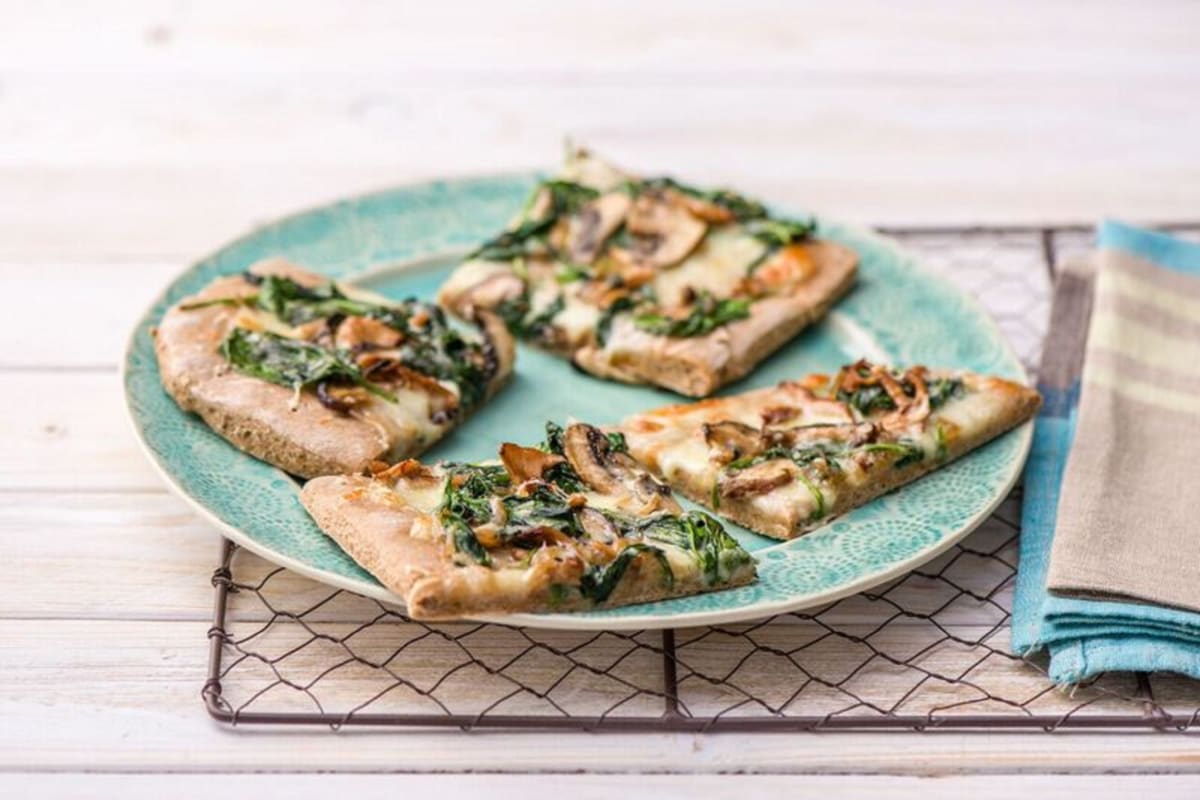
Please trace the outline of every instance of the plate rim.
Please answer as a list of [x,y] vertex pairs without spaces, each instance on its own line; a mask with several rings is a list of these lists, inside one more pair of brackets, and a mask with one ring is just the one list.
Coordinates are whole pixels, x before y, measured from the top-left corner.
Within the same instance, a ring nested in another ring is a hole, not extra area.
[[[1002,486],[985,505],[955,531],[905,559],[823,592],[727,609],[694,612],[671,616],[629,617],[566,613],[481,614],[454,620],[550,630],[600,631],[634,631],[675,629],[753,621],[785,613],[827,605],[906,574],[941,555],[982,525],[1011,493],[1020,478],[1032,444],[1034,420],[1030,420],[1000,436],[1018,437],[1018,447]],[[402,191],[415,191],[453,182],[534,178],[545,172],[536,170],[459,175],[402,183],[309,206],[258,225],[193,261],[172,276],[141,311],[127,337],[117,375],[124,395],[125,416],[140,450],[169,489],[228,539],[269,562],[329,586],[404,609],[403,599],[379,584],[370,585],[313,566],[259,543],[192,496],[174,477],[148,444],[136,415],[128,375],[137,339],[144,325],[153,326],[152,311],[165,300],[172,288],[200,265],[233,246],[253,239],[272,227],[339,204],[364,201]],[[1030,375],[993,317],[975,296],[929,269],[894,238],[856,224],[830,220],[840,228],[906,260],[928,280],[942,283],[957,294],[1001,345],[1002,350],[1017,372],[1015,379],[1028,385]],[[384,265],[377,265],[343,276],[342,280],[352,280],[382,268],[403,271],[453,252],[454,248],[444,248]],[[787,539],[766,547],[787,544]]]

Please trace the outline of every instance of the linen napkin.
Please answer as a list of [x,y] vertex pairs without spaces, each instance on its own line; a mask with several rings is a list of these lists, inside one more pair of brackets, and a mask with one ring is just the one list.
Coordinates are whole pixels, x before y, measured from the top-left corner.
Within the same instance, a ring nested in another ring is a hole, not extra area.
[[1038,419],[1026,473],[1020,560],[1013,614],[1013,648],[1021,654],[1047,647],[1051,653],[1050,676],[1058,683],[1075,683],[1097,673],[1112,670],[1169,670],[1200,677],[1200,527],[1193,499],[1200,496],[1200,358],[1200,245],[1110,221],[1098,230],[1099,253],[1093,259],[1065,264],[1058,279],[1039,383],[1045,402]]

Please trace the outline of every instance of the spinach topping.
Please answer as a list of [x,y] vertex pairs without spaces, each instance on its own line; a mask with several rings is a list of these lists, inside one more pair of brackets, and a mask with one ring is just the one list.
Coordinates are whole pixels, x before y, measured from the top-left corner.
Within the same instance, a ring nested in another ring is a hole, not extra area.
[[539,251],[551,249],[547,237],[560,217],[575,213],[584,205],[597,197],[599,193],[595,189],[565,180],[549,180],[542,182],[535,187],[526,204],[526,214],[543,190],[549,191],[549,207],[545,215],[537,219],[524,219],[514,228],[503,232],[485,243],[468,255],[467,259],[480,259],[492,261],[508,261],[529,256]]
[[[852,392],[838,390],[837,399],[848,404],[865,417],[877,411],[890,411],[897,407],[882,385],[876,384],[861,386]],[[927,382],[926,386],[931,410],[936,410],[951,400],[961,397],[965,390],[960,378],[937,378]],[[902,380],[900,385],[904,393],[912,397],[915,393],[915,388],[908,380]]]
[[565,298],[561,293],[551,303],[534,315],[530,316],[530,298],[527,291],[518,296],[501,301],[494,309],[514,335],[524,338],[542,338],[548,334],[554,317],[565,308]]
[[893,468],[900,468],[915,463],[921,462],[925,457],[925,450],[918,444],[910,440],[902,439],[893,443],[878,443],[863,445],[860,449],[865,452],[893,453],[900,457],[893,464]]
[[479,259],[491,261],[506,261],[525,257],[532,254],[536,249],[535,245],[546,246],[545,239],[555,222],[555,217],[547,217],[540,220],[526,220],[513,229],[504,231],[469,254],[466,259]]
[[596,603],[602,603],[611,595],[635,558],[642,553],[648,553],[656,559],[662,571],[664,585],[670,587],[674,584],[674,575],[664,552],[660,549],[644,543],[634,543],[623,549],[614,560],[605,565],[594,565],[587,569],[581,577],[580,591],[582,595]]
[[636,327],[653,334],[677,338],[683,338],[707,335],[717,328],[736,320],[747,318],[750,314],[750,300],[745,298],[732,298],[718,299],[708,292],[701,292],[686,317],[678,318],[670,317],[658,312],[649,312],[637,315],[634,321]]
[[[459,388],[460,404],[468,409],[478,406],[486,396],[488,383],[495,374],[497,367],[494,353],[486,346],[467,339],[449,323],[441,307],[408,299],[403,305],[402,327],[397,328],[406,334],[400,346],[400,361],[405,366],[435,378],[452,382]],[[417,310],[424,312],[423,326],[417,327],[411,323]]]
[[696,559],[707,581],[710,585],[729,576],[733,570],[750,562],[751,558],[712,516],[698,511],[692,511],[680,516],[660,515],[634,523],[633,528],[648,539],[670,545],[690,554]]
[[447,468],[447,480],[439,515],[444,528],[449,532],[456,551],[468,554],[477,562],[485,566],[490,565],[491,560],[487,551],[479,541],[471,527],[475,524],[481,524],[489,519],[492,513],[491,498],[501,489],[510,485],[511,481],[507,471],[500,465],[449,464]]
[[[572,465],[568,461],[553,465],[545,470],[542,476],[544,480],[555,485],[567,493],[586,492],[586,487]],[[560,456],[564,455],[563,446],[563,428],[552,421],[548,421],[545,426],[546,438],[538,447],[547,452]]]
[[862,416],[866,417],[877,411],[886,411],[895,409],[895,404],[882,385],[875,384],[860,386],[851,393],[840,389],[837,394],[837,400],[846,403],[859,412]]
[[936,409],[953,399],[959,399],[965,392],[964,385],[961,379],[955,378],[938,378],[927,382],[927,388],[931,409]]
[[535,531],[539,528],[551,528],[576,538],[582,535],[582,530],[576,518],[575,511],[567,501],[567,496],[556,488],[549,485],[538,485],[526,496],[508,495],[501,500],[506,512],[506,521],[500,535],[506,542],[511,541],[519,546],[523,544],[522,535]]
[[[306,287],[287,277],[275,275],[261,276],[245,273],[245,279],[259,286],[259,292],[244,298],[224,298],[181,306],[185,310],[212,305],[253,305],[294,326],[320,319],[360,316],[374,319],[403,334],[399,359],[404,366],[434,378],[452,382],[459,388],[460,404],[469,409],[481,403],[497,366],[483,345],[468,340],[451,325],[440,307],[410,298],[394,305],[382,305],[349,299],[332,281],[317,287]],[[248,363],[269,358],[268,349],[308,354],[306,359],[316,362],[320,351],[339,363],[338,370],[352,369],[354,373],[341,376],[395,402],[395,396],[365,382],[363,375],[348,354],[332,351],[299,341],[287,340],[292,344],[249,347],[238,341],[230,347],[222,346],[222,354],[239,370],[270,380],[265,373],[273,371],[272,365],[263,363],[260,374],[249,372]],[[305,387],[320,382],[324,377],[300,383]]]
[[668,176],[637,181],[631,180],[624,183],[624,190],[635,196],[645,190],[662,189],[671,189],[688,196],[720,206],[730,212],[736,221],[745,221],[767,217],[767,209],[760,203],[728,189],[718,189],[708,190],[681,183]]
[[807,240],[814,234],[817,228],[817,221],[811,218],[803,221],[779,219],[763,219],[755,222],[749,229],[754,238],[765,244],[770,248],[777,249]]
[[761,254],[748,265],[748,273],[752,273],[770,257],[783,248],[810,239],[816,230],[818,225],[814,217],[808,220],[800,221],[777,219],[764,219],[754,222],[749,228],[751,235],[766,246]]
[[254,332],[241,328],[233,328],[220,345],[220,353],[238,371],[256,378],[291,388],[298,394],[301,389],[324,382],[349,383],[359,386],[391,402],[396,402],[396,396],[368,381],[359,368],[344,351],[332,350],[267,332]]

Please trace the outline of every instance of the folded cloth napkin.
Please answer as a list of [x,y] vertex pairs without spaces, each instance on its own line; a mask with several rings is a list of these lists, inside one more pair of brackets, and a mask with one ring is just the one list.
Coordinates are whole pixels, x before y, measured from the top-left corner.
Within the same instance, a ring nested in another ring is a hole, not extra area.
[[1012,647],[1018,654],[1049,648],[1052,680],[1073,684],[1097,673],[1112,670],[1170,670],[1200,678],[1200,524],[1194,501],[1200,498],[1200,326],[1200,246],[1166,235],[1110,222],[1099,228],[1097,258],[1064,264],[1056,284],[1051,322],[1038,384],[1044,398],[1026,471],[1019,570],[1014,603]]

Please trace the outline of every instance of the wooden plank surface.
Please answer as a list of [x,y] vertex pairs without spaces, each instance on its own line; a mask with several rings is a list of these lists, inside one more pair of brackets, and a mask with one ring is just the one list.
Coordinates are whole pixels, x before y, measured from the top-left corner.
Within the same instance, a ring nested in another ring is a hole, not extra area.
[[[1190,771],[1200,769],[1196,745],[1184,737],[1130,735],[577,736],[224,730],[205,718],[200,702],[216,540],[213,530],[165,491],[128,431],[116,369],[129,327],[166,280],[187,264],[258,223],[341,196],[414,180],[549,166],[568,135],[631,165],[739,187],[782,204],[875,223],[1090,220],[1106,213],[1143,221],[1196,217],[1200,206],[1200,111],[1186,99],[1200,94],[1199,5],[1190,2],[1016,5],[996,14],[948,1],[899,6],[879,0],[817,5],[784,3],[640,3],[170,4],[139,0],[105,7],[73,3],[0,3],[0,271],[10,297],[51,297],[53,305],[14,301],[0,317],[0,547],[0,672],[0,793],[153,796],[207,792],[211,776],[75,780],[85,770],[133,772],[521,770],[866,772],[941,774],[974,771]],[[976,292],[1002,297],[1000,313],[1045,295],[1044,277],[994,251],[944,266]],[[329,791],[319,777],[271,778],[215,775],[227,789]],[[306,579],[281,575],[272,586],[299,604],[325,591]],[[991,783],[888,783],[896,797],[950,786],[975,795]],[[971,262],[1011,265],[1004,286],[970,282]],[[1000,320],[1027,360],[1036,352],[1040,331]],[[353,776],[339,789],[364,796],[384,790],[370,776]],[[614,788],[574,778],[576,795],[611,794]],[[354,609],[333,605],[322,619],[330,625],[350,621]],[[1108,777],[1085,788],[1098,796],[1125,788]],[[488,790],[529,793],[519,778]],[[669,782],[654,787],[664,797],[693,785]],[[1023,789],[1055,797],[1056,786],[1034,782]],[[741,782],[694,789],[743,793]],[[234,616],[248,624],[263,614],[244,606]],[[266,575],[270,567],[250,559],[245,575]],[[846,625],[866,609],[839,609]]]

